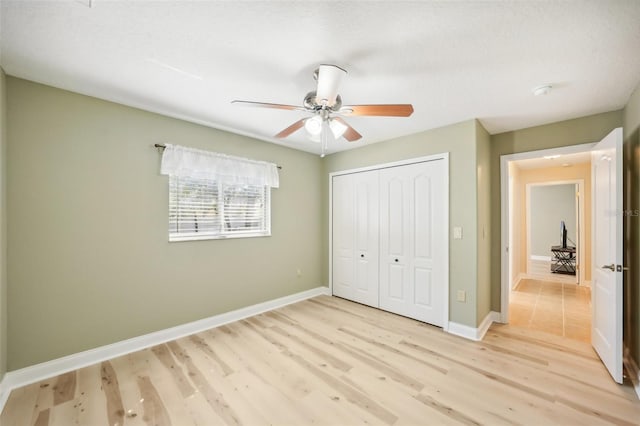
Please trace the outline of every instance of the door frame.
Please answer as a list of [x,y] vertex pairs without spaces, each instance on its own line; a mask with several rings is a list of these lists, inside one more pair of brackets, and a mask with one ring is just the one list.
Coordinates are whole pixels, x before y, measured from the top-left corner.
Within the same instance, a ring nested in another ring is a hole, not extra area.
[[585,184],[584,179],[570,179],[564,180],[527,183],[526,188],[525,204],[526,208],[526,237],[527,241],[526,250],[527,263],[532,255],[531,250],[531,222],[530,218],[531,214],[530,193],[532,187],[560,185],[572,184],[576,185],[577,191],[580,194],[576,203],[576,216],[578,227],[576,230],[578,257],[578,272],[576,275],[577,282],[585,283],[586,270],[585,265],[585,226],[584,222],[585,210],[585,205],[584,201],[585,195],[584,191]]
[[[329,209],[328,213],[329,221],[329,246],[328,248],[329,260],[328,264],[329,268],[329,294],[333,296],[333,189],[333,177],[336,176],[389,168],[440,160],[444,160],[444,179],[446,188],[445,195],[446,201],[443,207],[445,210],[445,228],[449,237],[449,205],[450,201],[449,172],[449,152],[430,155],[392,162],[378,164],[357,168],[342,170],[329,173]],[[443,317],[443,330],[448,332],[449,318],[449,305],[450,295],[449,270],[450,266],[449,259],[449,238],[446,237],[443,248],[446,267],[444,272],[445,280],[444,302]]]
[[537,158],[558,154],[563,155],[584,152],[590,152],[597,142],[582,144],[561,147],[501,155],[500,158],[500,177],[501,207],[500,211],[501,217],[501,236],[500,241],[501,253],[500,257],[501,283],[501,298],[500,323],[508,323],[509,313],[509,295],[511,290],[509,281],[509,254],[508,250],[509,244],[509,202],[510,202],[508,181],[509,175],[508,164],[512,161]]

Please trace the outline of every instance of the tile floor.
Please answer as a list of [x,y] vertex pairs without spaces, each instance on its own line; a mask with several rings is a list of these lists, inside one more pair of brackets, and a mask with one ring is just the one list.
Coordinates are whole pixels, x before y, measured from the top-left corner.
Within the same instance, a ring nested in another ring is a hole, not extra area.
[[543,331],[568,338],[585,342],[590,342],[591,325],[591,295],[589,287],[565,283],[559,283],[530,279],[523,279],[511,293],[510,298],[509,321],[510,325]]

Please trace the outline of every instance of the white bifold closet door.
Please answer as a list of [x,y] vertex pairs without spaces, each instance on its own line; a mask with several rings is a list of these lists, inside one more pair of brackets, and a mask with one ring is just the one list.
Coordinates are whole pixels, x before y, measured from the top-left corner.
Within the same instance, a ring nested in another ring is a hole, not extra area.
[[332,187],[332,282],[334,295],[440,326],[444,325],[447,284],[447,199],[446,163],[444,159],[333,176]]
[[380,243],[379,308],[439,326],[443,326],[444,321],[445,285],[447,268],[444,243],[448,237],[444,206],[447,201],[444,160],[437,160],[380,170],[379,182],[380,186]]
[[349,174],[333,177],[333,197],[332,204],[333,226],[332,234],[333,246],[333,294],[348,299],[374,307],[378,307],[378,273],[379,257],[378,250],[379,246],[378,233],[379,204],[378,171]]

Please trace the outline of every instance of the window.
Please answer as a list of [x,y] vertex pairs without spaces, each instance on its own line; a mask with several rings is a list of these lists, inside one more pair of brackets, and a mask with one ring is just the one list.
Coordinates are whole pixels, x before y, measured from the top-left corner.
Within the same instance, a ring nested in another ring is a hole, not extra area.
[[278,165],[272,163],[231,156],[177,145],[165,144],[164,148],[160,173],[169,176],[169,241],[177,241],[266,236],[270,236],[270,189],[279,187]]
[[266,236],[270,235],[270,188],[266,186],[233,183],[227,184],[208,179],[179,176],[169,176],[169,241],[178,241],[238,237],[247,237]]

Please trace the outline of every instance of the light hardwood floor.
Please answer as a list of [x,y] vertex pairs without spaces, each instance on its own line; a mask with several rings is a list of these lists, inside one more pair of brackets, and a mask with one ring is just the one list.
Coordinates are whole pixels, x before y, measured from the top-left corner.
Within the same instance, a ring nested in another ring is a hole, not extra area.
[[14,390],[0,419],[0,425],[214,425],[218,424],[275,425],[332,424],[429,425],[433,424],[636,425],[640,422],[640,403],[629,386],[618,386],[612,381],[588,344],[520,328],[494,324],[482,342],[474,342],[450,335],[432,326],[333,297],[322,296],[99,364]]
[[564,337],[589,343],[591,339],[591,292],[589,287],[577,285],[573,283],[561,283],[530,279],[523,279],[510,294],[509,323],[514,326],[524,327],[549,333]]

